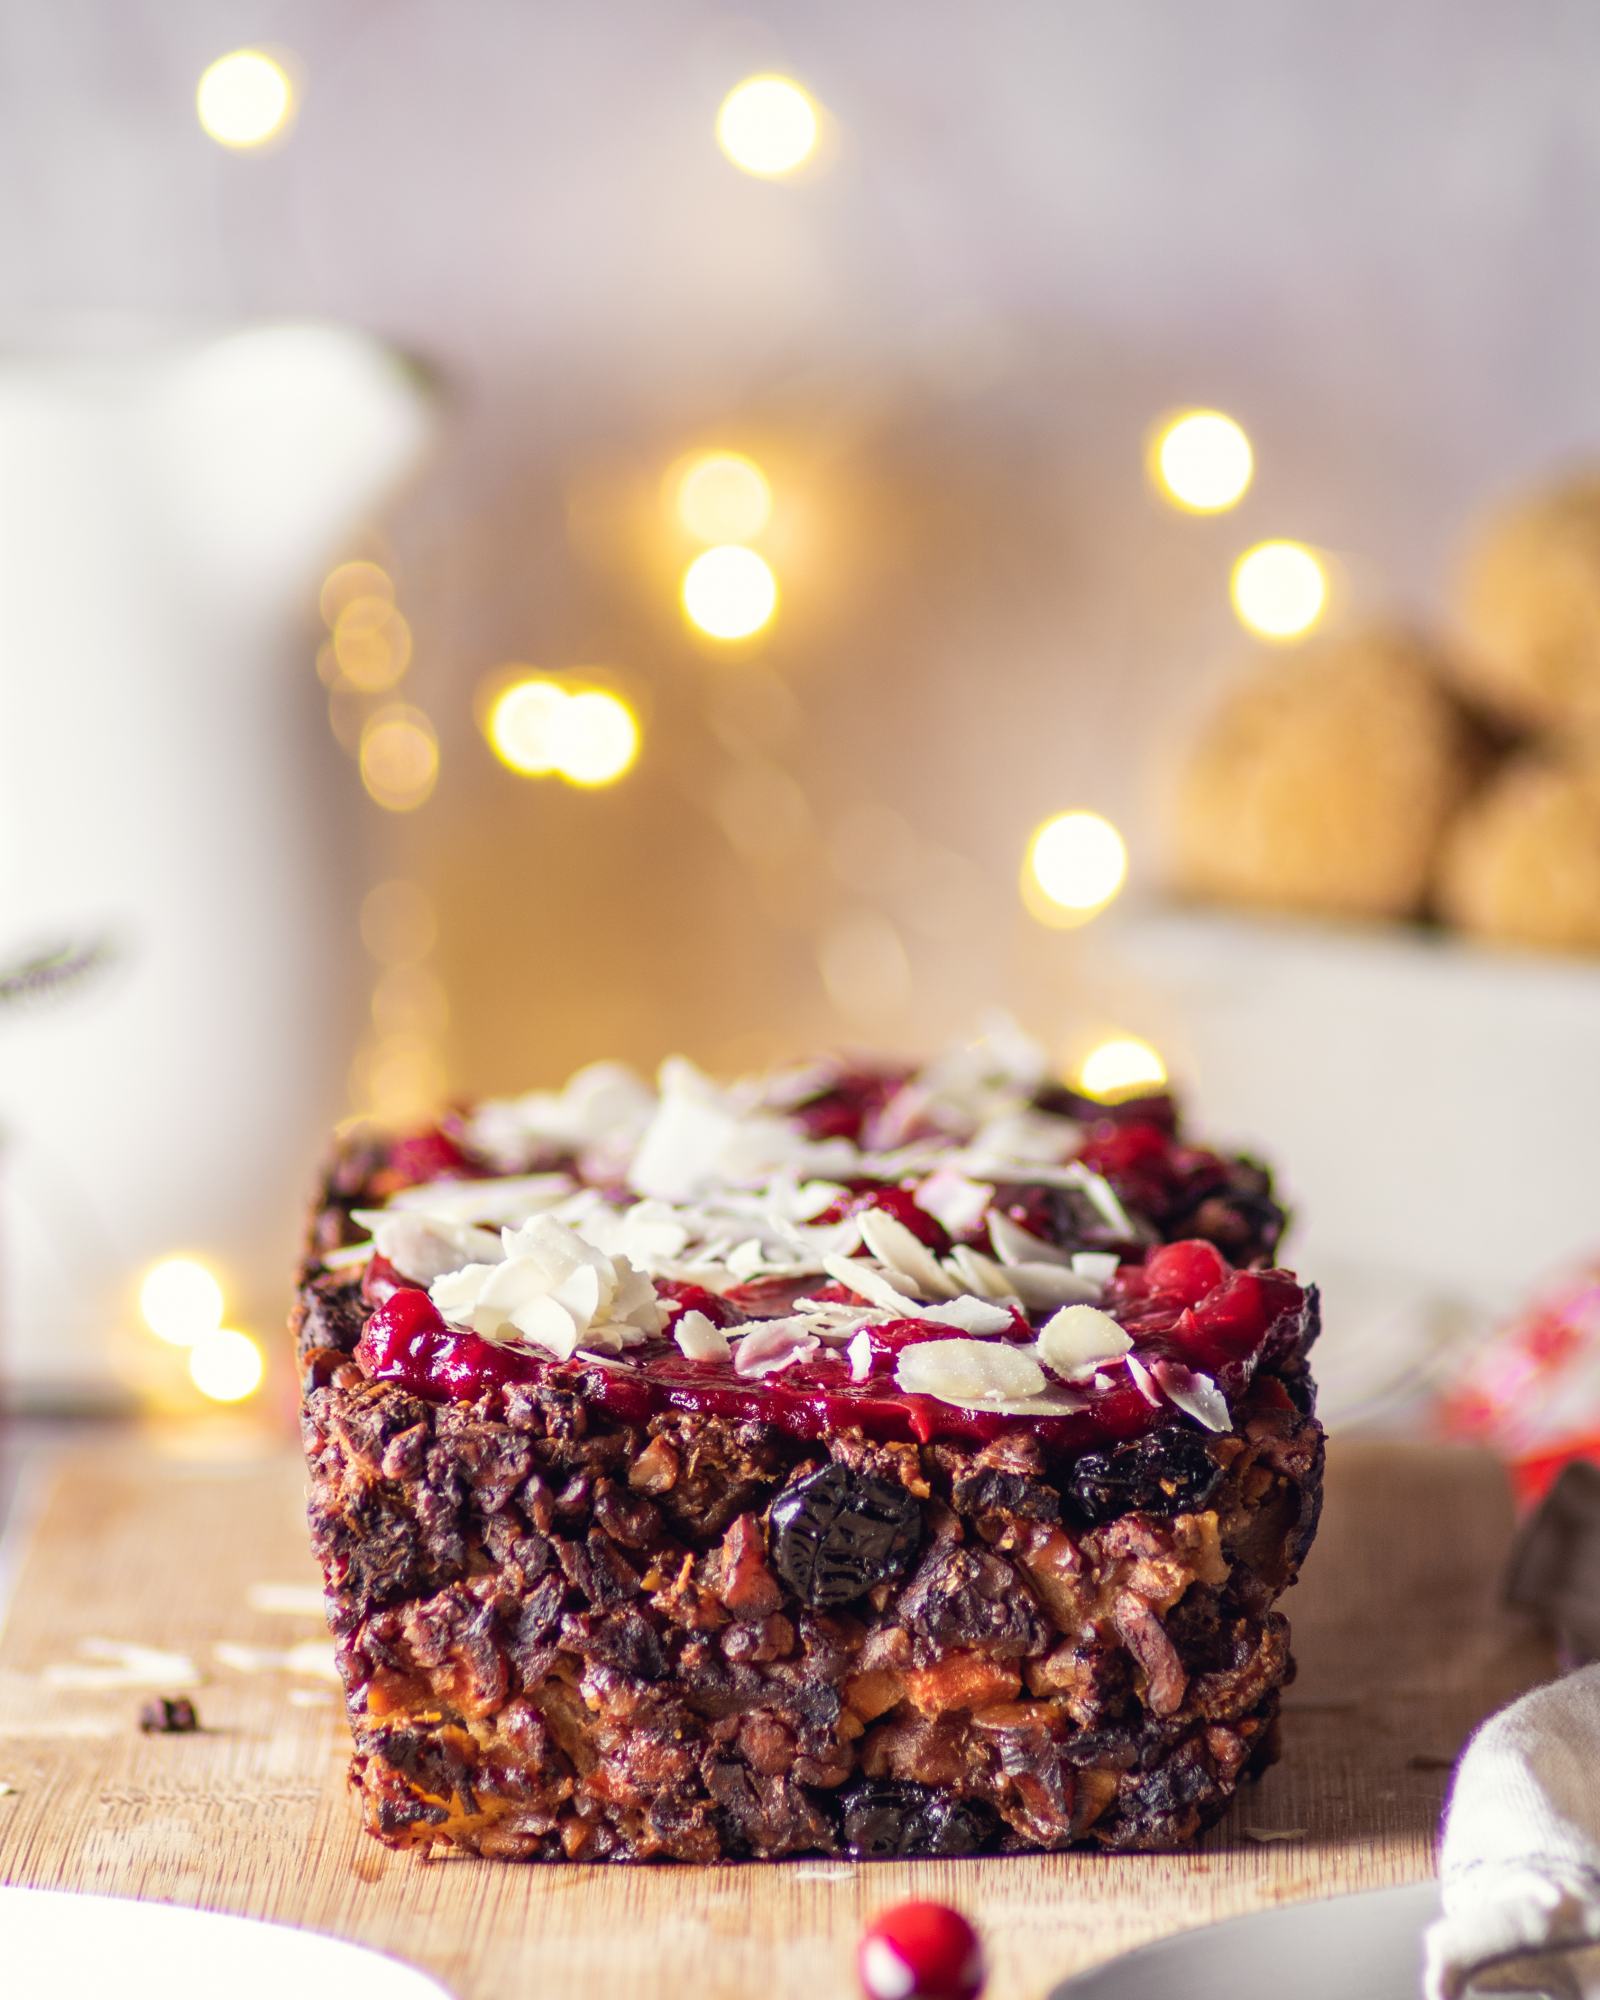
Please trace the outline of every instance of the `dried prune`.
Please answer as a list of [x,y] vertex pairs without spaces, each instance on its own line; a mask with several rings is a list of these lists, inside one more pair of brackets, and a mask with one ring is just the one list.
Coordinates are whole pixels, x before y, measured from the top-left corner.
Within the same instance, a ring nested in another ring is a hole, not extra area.
[[890,1859],[925,1856],[961,1856],[981,1852],[993,1839],[997,1822],[992,1809],[981,1800],[953,1797],[913,1783],[888,1780],[865,1780],[841,1797],[841,1829],[845,1850],[855,1859]]
[[1170,1425],[1108,1451],[1082,1454],[1074,1468],[1067,1490],[1082,1515],[1093,1524],[1135,1511],[1167,1517],[1204,1508],[1224,1475],[1198,1432]]
[[786,1488],[772,1503],[769,1524],[770,1560],[778,1574],[804,1603],[818,1609],[841,1606],[905,1567],[918,1545],[922,1516],[916,1499],[903,1488],[834,1463]]

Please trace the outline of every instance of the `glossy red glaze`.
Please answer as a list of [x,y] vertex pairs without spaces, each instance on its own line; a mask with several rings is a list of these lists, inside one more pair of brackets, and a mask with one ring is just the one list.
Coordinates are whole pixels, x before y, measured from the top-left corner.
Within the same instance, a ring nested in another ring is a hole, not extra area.
[[[1031,1430],[1053,1448],[1074,1450],[1140,1435],[1172,1415],[1151,1405],[1123,1369],[1107,1370],[1104,1388],[1083,1387],[1085,1407],[1070,1414],[1030,1416],[964,1409],[899,1389],[894,1373],[896,1358],[910,1344],[953,1336],[950,1326],[911,1317],[869,1327],[869,1373],[857,1382],[842,1347],[832,1346],[761,1380],[741,1379],[730,1362],[691,1362],[666,1335],[630,1350],[623,1365],[611,1366],[578,1358],[563,1364],[499,1346],[445,1325],[425,1292],[401,1287],[374,1312],[357,1352],[369,1376],[400,1382],[416,1393],[435,1398],[470,1398],[504,1383],[583,1378],[583,1394],[630,1422],[668,1408],[769,1423],[808,1440],[849,1427],[886,1441],[928,1442],[937,1437],[983,1442],[1015,1430]],[[1175,1359],[1210,1372],[1230,1398],[1243,1390],[1269,1340],[1291,1345],[1303,1331],[1308,1300],[1300,1287],[1282,1273],[1230,1273],[1198,1307],[1153,1292],[1142,1269],[1126,1266],[1108,1288],[1105,1304],[1134,1335],[1145,1360]],[[1028,1343],[1036,1331],[1020,1314],[1000,1340]],[[731,1298],[721,1299],[720,1322],[737,1334]],[[686,1310],[697,1288],[673,1287],[673,1303]]]

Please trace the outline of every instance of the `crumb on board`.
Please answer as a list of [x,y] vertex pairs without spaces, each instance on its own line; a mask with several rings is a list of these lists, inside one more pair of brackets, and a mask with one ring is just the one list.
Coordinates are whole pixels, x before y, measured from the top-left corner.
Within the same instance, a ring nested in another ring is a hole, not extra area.
[[1262,1844],[1299,1841],[1307,1837],[1307,1829],[1303,1828],[1243,1828],[1244,1837]]
[[180,1734],[197,1732],[201,1727],[196,1707],[186,1696],[152,1698],[140,1708],[137,1726],[143,1734]]

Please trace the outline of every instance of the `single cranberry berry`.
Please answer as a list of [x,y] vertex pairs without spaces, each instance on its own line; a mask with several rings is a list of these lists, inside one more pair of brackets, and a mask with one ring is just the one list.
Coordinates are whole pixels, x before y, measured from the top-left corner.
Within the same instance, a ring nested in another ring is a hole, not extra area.
[[984,1985],[985,1968],[981,1943],[975,1930],[955,1909],[928,1901],[907,1901],[882,1912],[866,1927],[857,1952],[859,1983],[868,2000],[975,2000]]
[[370,1374],[385,1374],[416,1358],[419,1344],[432,1342],[447,1334],[447,1326],[427,1291],[403,1286],[393,1292],[372,1314],[363,1332],[358,1351]]
[[436,1127],[400,1137],[390,1146],[386,1166],[396,1185],[415,1185],[434,1180],[470,1176],[473,1170],[470,1161],[457,1143]]
[[1218,1250],[1210,1243],[1196,1238],[1161,1246],[1151,1251],[1145,1262],[1145,1271],[1151,1294],[1196,1306],[1229,1276],[1229,1266]]

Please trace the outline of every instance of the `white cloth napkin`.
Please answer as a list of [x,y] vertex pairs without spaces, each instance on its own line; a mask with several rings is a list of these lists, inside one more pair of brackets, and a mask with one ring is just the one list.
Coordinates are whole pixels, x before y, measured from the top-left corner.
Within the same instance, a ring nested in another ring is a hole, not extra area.
[[1478,1993],[1542,1994],[1554,2000],[1591,2000],[1600,1995],[1600,1669],[1597,1664],[1537,1689],[1486,1722],[1469,1743],[1459,1764],[1446,1819],[1440,1862],[1443,1915],[1428,1934],[1427,1990],[1431,2000],[1453,2000]]

